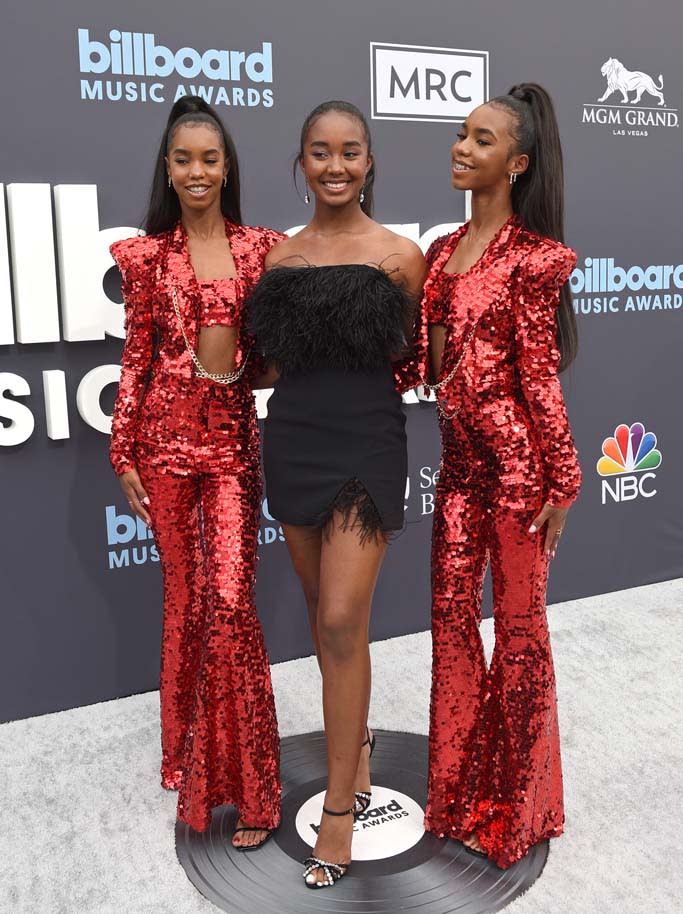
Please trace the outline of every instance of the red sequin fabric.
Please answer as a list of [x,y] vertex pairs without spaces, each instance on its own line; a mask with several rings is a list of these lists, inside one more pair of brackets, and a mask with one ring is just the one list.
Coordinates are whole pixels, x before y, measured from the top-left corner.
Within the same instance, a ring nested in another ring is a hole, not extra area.
[[241,303],[238,297],[235,278],[224,278],[213,280],[203,280],[199,282],[201,297],[201,308],[199,318],[199,327],[226,326],[238,326],[240,322],[240,307]]
[[[151,502],[149,509],[164,578],[164,611],[161,668],[162,785],[179,790],[178,817],[200,832],[209,826],[213,806],[233,803],[246,823],[273,829],[280,819],[279,743],[268,659],[253,600],[261,488],[258,429],[249,376],[259,369],[256,359],[237,383],[225,385],[197,377],[173,307],[173,289],[190,344],[196,350],[200,324],[225,322],[239,327],[243,302],[264,269],[265,254],[283,236],[271,230],[225,224],[238,278],[217,285],[198,282],[189,259],[186,234],[180,223],[173,232],[118,241],[110,248],[122,274],[127,333],[122,360],[122,372],[112,425],[111,462],[117,475],[136,467]],[[252,341],[240,327],[235,365],[247,357]]]
[[[433,679],[430,718],[430,763],[426,829],[461,841],[475,831],[485,852],[502,869],[521,858],[533,844],[563,832],[564,810],[554,671],[546,619],[545,597],[548,562],[544,553],[544,531],[532,535],[527,530],[546,500],[557,506],[569,506],[579,491],[580,471],[557,374],[556,313],[561,285],[568,279],[577,258],[571,249],[525,230],[515,216],[507,221],[476,264],[463,274],[446,274],[442,270],[468,226],[433,243],[427,256],[430,267],[423,302],[429,323],[445,325],[446,337],[441,377],[446,378],[462,353],[462,362],[451,382],[438,393],[444,415],[440,420],[443,450],[434,517],[432,552]],[[479,632],[483,575],[490,560],[492,573],[495,629],[495,651],[488,669]]]

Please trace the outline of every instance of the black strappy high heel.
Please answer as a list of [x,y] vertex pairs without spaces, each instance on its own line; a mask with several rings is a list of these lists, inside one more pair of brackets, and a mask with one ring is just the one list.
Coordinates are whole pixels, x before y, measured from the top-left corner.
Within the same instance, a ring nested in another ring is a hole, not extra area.
[[[343,864],[333,863],[324,860],[315,856],[310,856],[304,860],[305,869],[302,875],[307,888],[316,889],[332,886],[348,872],[352,863]],[[342,816],[350,814],[354,815],[354,806],[341,812],[331,810],[323,806],[323,813],[330,816]],[[325,874],[325,881],[319,883],[316,878],[314,881],[309,881],[309,878],[315,869],[322,869]]]
[[[371,801],[371,792],[367,792],[355,791],[354,816],[354,821],[369,808]],[[370,737],[369,727],[366,726],[366,740],[361,744],[361,749],[366,745],[370,746],[369,756],[371,759],[376,743],[375,733]]]

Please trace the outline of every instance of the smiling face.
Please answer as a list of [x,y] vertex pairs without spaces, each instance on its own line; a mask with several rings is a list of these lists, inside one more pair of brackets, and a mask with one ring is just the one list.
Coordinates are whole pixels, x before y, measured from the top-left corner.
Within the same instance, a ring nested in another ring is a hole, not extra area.
[[225,155],[220,134],[210,126],[201,123],[191,124],[180,126],[171,137],[166,162],[167,171],[178,196],[181,208],[195,211],[204,211],[216,206],[220,210],[221,187],[230,167]]
[[338,111],[330,111],[317,118],[309,128],[305,138],[300,163],[312,192],[320,203],[336,207],[359,202],[359,196],[372,162],[362,124],[352,116]]
[[451,150],[451,185],[457,189],[475,191],[491,189],[503,184],[509,185],[510,173],[522,174],[528,166],[528,156],[517,152],[515,140],[511,132],[514,126],[512,114],[504,108],[487,103],[475,109],[465,121]]

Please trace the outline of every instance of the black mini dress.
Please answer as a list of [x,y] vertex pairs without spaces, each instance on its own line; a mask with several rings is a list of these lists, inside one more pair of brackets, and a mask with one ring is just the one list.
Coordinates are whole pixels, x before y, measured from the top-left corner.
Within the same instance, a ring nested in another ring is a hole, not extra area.
[[361,540],[403,527],[407,461],[405,419],[400,395],[395,388],[393,362],[406,354],[405,326],[409,326],[413,303],[411,296],[378,267],[365,263],[327,266],[275,267],[261,277],[248,302],[248,326],[267,362],[275,364],[281,373],[268,404],[264,438],[264,466],[269,512],[283,524],[325,527],[336,511],[342,516],[342,525],[359,529]]

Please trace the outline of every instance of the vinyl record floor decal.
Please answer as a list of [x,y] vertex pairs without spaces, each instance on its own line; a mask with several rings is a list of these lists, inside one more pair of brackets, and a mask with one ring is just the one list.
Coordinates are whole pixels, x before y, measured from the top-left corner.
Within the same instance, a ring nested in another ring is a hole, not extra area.
[[320,819],[325,783],[325,742],[321,732],[290,737],[283,740],[281,763],[283,786],[282,825],[262,850],[244,854],[233,849],[230,841],[237,814],[231,806],[215,809],[210,829],[200,834],[180,822],[176,826],[176,846],[178,858],[193,886],[221,910],[233,914],[316,914],[320,912],[344,912],[348,914],[397,914],[402,911],[423,914],[494,914],[528,889],[542,872],[548,853],[547,841],[535,846],[523,860],[504,872],[485,859],[472,856],[456,841],[440,840],[424,831],[422,821],[426,796],[427,740],[425,736],[377,730],[377,745],[372,761],[373,800],[371,808],[356,822],[353,845],[353,862],[350,872],[332,888],[311,891],[301,878],[303,859],[311,853]]

